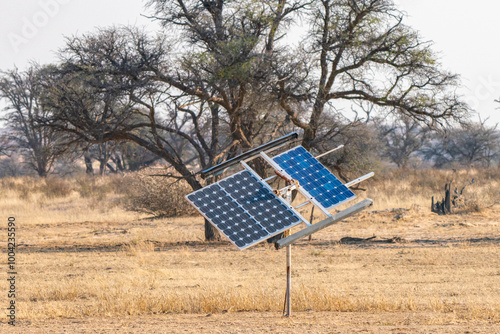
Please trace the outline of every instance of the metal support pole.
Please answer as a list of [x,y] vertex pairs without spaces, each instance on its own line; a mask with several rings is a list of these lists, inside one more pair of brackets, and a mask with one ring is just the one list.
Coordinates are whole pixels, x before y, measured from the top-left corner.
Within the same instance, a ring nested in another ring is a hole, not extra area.
[[286,311],[285,316],[290,318],[291,314],[291,245],[286,246],[286,264],[287,276],[286,297]]
[[[286,313],[283,315],[290,318],[291,314],[291,244],[286,247],[286,272],[287,276],[286,289],[286,294],[285,301],[286,309],[285,307]],[[291,204],[292,200],[292,192],[291,188],[288,188],[286,192],[286,199],[289,204]]]

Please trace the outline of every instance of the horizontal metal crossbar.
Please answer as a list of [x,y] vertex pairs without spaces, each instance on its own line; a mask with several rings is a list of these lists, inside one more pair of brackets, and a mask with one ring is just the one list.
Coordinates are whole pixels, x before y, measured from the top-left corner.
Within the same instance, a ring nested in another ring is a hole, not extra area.
[[301,204],[294,208],[297,209],[298,209],[310,204],[311,204],[313,203],[309,200],[307,200],[307,201]]
[[285,247],[293,243],[299,239],[308,236],[325,228],[333,224],[357,213],[365,209],[374,203],[372,199],[366,199],[338,213],[319,222],[301,230],[285,238],[281,239],[277,241],[276,245],[278,249]]

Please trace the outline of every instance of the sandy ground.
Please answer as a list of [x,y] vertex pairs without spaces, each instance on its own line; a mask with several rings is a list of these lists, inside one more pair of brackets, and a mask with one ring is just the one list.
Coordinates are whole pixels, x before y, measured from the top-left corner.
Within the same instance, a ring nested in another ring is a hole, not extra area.
[[[25,321],[18,323],[14,331],[3,322],[0,329],[3,333],[147,333],[440,333],[444,334],[467,333],[483,333],[487,334],[500,333],[500,324],[490,324],[486,322],[477,322],[457,323],[452,320],[446,321],[446,315],[436,319],[436,315],[432,313],[413,313],[403,312],[399,313],[391,312],[384,313],[342,312],[302,312],[293,314],[291,318],[285,318],[275,312],[240,312],[220,314],[171,314],[135,317],[113,318],[82,318],[52,319],[37,321]],[[434,320],[446,324],[433,325]]]

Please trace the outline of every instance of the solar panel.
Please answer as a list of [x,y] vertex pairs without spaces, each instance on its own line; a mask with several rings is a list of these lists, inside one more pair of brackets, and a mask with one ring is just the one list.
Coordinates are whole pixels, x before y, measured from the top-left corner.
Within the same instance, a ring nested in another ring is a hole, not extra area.
[[288,174],[288,176],[298,181],[304,192],[314,199],[326,209],[330,209],[347,201],[354,199],[357,196],[350,190],[302,146],[298,146],[277,156],[273,157],[273,161]]
[[296,211],[276,195],[268,185],[263,183],[255,174],[245,170],[190,194],[185,197],[226,237],[241,250],[286,230],[301,222],[302,218]]

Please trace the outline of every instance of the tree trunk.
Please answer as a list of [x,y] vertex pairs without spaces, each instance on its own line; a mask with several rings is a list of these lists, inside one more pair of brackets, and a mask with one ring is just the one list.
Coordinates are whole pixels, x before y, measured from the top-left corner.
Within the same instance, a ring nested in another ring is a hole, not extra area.
[[84,160],[86,167],[86,174],[89,175],[93,175],[94,173],[91,156],[88,150],[87,149],[84,153]]
[[103,176],[106,168],[107,163],[107,159],[100,159],[99,162],[100,162],[99,169],[99,175],[102,176]]
[[118,171],[114,168],[113,167],[110,163],[107,163],[106,166],[109,170],[111,173],[116,174],[117,172]]
[[267,166],[265,162],[261,158],[257,158],[252,161],[254,170],[263,178],[265,178],[267,177],[266,168]]
[[450,195],[451,188],[451,184],[453,182],[450,182],[450,183],[445,185],[445,197],[444,202],[445,214],[450,214],[451,212],[451,193]]
[[310,151],[312,147],[312,143],[315,138],[316,135],[315,132],[309,129],[304,129],[304,133],[302,143],[301,143],[304,148],[309,151]]
[[33,162],[34,164],[34,168],[40,177],[44,178],[47,177],[49,171],[48,170],[48,164],[46,158],[41,151],[37,149],[33,149],[33,153],[35,161]]
[[221,239],[220,233],[218,231],[206,218],[205,220],[205,240],[208,241],[220,241]]
[[124,168],[121,160],[119,156],[117,155],[114,160],[116,166],[119,171],[124,171]]
[[47,177],[47,173],[48,174],[46,170],[42,168],[41,168],[37,170],[38,175],[43,178]]

